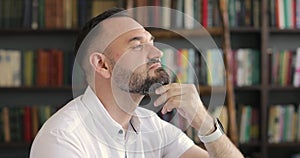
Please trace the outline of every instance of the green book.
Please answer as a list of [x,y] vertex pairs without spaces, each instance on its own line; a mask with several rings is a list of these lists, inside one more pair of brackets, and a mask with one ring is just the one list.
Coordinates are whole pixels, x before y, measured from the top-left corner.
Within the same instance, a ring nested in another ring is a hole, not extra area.
[[26,86],[33,86],[34,84],[34,68],[35,70],[34,65],[34,52],[31,50],[29,50],[24,52],[23,61],[23,85]]
[[40,29],[44,29],[45,27],[45,0],[38,0],[38,24],[40,25],[38,25]]

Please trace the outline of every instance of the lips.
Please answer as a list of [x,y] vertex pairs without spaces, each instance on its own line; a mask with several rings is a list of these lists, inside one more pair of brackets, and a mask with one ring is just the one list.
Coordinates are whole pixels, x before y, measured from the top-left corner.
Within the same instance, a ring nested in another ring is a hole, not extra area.
[[152,64],[149,68],[150,69],[155,69],[159,67],[161,67],[161,63],[156,63]]

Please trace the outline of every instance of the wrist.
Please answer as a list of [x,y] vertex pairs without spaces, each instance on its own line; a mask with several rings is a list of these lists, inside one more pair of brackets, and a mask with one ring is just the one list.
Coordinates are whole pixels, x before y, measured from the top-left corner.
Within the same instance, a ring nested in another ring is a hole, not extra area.
[[203,123],[201,123],[199,128],[197,128],[198,130],[198,134],[205,136],[210,134],[214,132],[216,128],[215,126],[214,119],[215,118],[213,118],[209,115],[207,115],[206,119],[203,119],[205,120],[201,122]]
[[222,125],[218,119],[216,117],[214,120],[214,131],[211,132],[206,135],[203,135],[202,132],[201,134],[199,130],[198,135],[198,136],[203,143],[207,143],[212,142],[216,140],[221,137],[224,133],[224,131]]

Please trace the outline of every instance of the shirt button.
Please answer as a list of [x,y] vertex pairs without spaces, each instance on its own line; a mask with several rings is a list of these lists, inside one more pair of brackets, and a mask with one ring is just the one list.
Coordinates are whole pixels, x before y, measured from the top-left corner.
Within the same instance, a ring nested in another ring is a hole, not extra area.
[[118,134],[119,132],[119,134],[123,134],[123,130],[119,130]]

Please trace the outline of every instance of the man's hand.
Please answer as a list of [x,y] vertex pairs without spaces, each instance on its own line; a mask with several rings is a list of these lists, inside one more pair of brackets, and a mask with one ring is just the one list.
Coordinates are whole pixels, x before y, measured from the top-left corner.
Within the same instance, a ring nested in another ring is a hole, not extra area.
[[[187,119],[191,126],[195,128],[199,131],[201,135],[208,135],[215,130],[213,118],[209,114],[201,101],[197,90],[193,84],[185,84],[173,83],[171,84],[163,86],[155,90],[156,94],[161,95],[155,102],[154,105],[157,106],[164,104],[162,109],[162,113],[164,114],[173,110],[174,108],[177,109],[180,114]],[[243,158],[243,155],[241,153],[228,138],[226,135],[222,135],[220,138],[212,142],[205,143],[206,150],[208,151],[208,155],[201,149],[196,145],[191,148],[184,153],[181,157],[204,157],[227,158]]]
[[162,86],[155,91],[156,95],[157,94],[161,96],[154,102],[154,106],[159,106],[165,103],[161,111],[163,115],[171,111],[175,108],[183,117],[187,119],[187,121],[192,124],[190,125],[199,131],[201,135],[207,135],[211,133],[215,130],[213,118],[209,115],[200,98],[196,88],[193,84],[186,84],[173,83],[166,85]]

